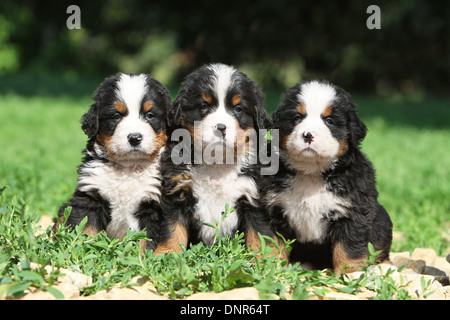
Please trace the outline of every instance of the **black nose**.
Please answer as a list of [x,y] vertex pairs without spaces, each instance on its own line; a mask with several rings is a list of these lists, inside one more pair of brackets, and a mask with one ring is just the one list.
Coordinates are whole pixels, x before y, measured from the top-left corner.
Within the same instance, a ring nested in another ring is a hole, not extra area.
[[141,143],[142,139],[142,135],[139,133],[133,133],[128,135],[128,140],[131,146],[137,146]]
[[224,134],[226,129],[226,125],[222,123],[218,123],[216,126],[217,130],[221,131],[222,133],[223,134]]
[[303,137],[304,137],[304,141],[307,143],[311,143],[313,139],[313,136],[311,132],[304,132]]

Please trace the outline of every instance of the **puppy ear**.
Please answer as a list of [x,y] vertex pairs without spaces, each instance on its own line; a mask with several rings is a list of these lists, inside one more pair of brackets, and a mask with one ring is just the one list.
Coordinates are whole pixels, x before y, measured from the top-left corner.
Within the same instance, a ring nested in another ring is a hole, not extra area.
[[269,116],[265,106],[264,100],[264,96],[260,87],[254,82],[253,83],[253,89],[256,99],[256,105],[254,111],[254,117],[256,124],[257,128],[255,128],[256,130],[261,129],[270,129],[272,125],[272,123]]
[[340,103],[342,103],[344,107],[347,111],[347,129],[349,133],[348,139],[350,144],[357,148],[362,141],[363,141],[367,133],[367,128],[365,124],[361,121],[357,114],[357,107],[351,98],[350,94],[343,89],[335,85],[335,89],[339,98]]
[[184,90],[181,90],[179,94],[174,102],[168,111],[167,116],[167,121],[168,131],[172,131],[180,127],[181,123],[182,109],[181,107],[184,100]]
[[276,108],[278,109],[274,112],[273,111],[271,120],[272,124],[272,127],[277,128],[279,128],[279,123],[278,123],[280,119],[279,118],[280,108]]
[[349,137],[350,143],[354,146],[359,146],[359,145],[364,139],[367,133],[367,128],[365,124],[361,121],[357,115],[356,110],[355,111],[356,106],[352,103],[352,110],[350,110],[349,125],[349,130],[350,134]]
[[83,115],[81,119],[82,129],[89,138],[91,138],[97,135],[99,129],[98,108],[97,104],[96,103],[92,105],[87,113]]
[[256,121],[257,129],[269,129],[272,127],[272,123],[263,102],[262,102],[256,106],[255,111],[255,117]]

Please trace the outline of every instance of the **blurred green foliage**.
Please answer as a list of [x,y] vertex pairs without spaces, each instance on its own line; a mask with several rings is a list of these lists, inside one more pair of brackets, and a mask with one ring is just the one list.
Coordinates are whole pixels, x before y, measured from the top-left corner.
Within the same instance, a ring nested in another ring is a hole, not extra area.
[[[246,72],[264,87],[285,88],[302,79],[327,78],[350,90],[388,95],[395,93],[419,95],[426,93],[447,93],[450,73],[449,44],[450,3],[446,0],[422,1],[418,0],[366,1],[293,1],[289,0],[232,2],[226,1],[171,1],[151,0],[63,1],[3,0],[0,4],[0,75],[25,71],[37,74],[58,72],[67,78],[76,79],[82,75],[106,76],[117,71],[150,73],[167,85],[176,85],[194,68],[209,62],[222,62],[232,64]],[[365,24],[370,14],[365,12],[370,4],[377,4],[381,10],[381,30],[369,30]],[[81,8],[81,29],[69,30],[65,24],[69,16],[65,9],[73,3]]]

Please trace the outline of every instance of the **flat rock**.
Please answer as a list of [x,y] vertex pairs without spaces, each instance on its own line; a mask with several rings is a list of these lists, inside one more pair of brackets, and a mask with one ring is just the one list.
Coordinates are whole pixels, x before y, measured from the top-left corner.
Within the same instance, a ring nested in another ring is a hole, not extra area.
[[446,277],[450,277],[450,263],[447,262],[446,258],[437,256],[435,260],[434,265],[431,266],[445,272]]
[[399,268],[403,266],[407,269],[410,269],[416,273],[420,274],[424,272],[426,266],[426,262],[423,260],[417,260],[406,258],[402,256],[397,256],[393,257],[391,261],[392,261],[393,265]]
[[[58,290],[64,295],[64,299],[76,299],[80,297],[80,290],[92,284],[92,278],[80,273],[61,268],[60,270],[61,274],[58,278],[57,282],[52,286]],[[25,296],[21,298],[24,300],[51,300],[56,299],[54,295],[46,291],[41,290],[37,290],[32,287],[25,291]],[[30,263],[30,269],[32,270],[40,267],[35,263]],[[49,274],[51,271],[51,267],[49,266],[44,267]]]
[[436,252],[432,249],[428,248],[418,248],[414,249],[411,255],[411,259],[418,260],[424,260],[427,266],[434,266],[435,261],[437,257],[437,256]]

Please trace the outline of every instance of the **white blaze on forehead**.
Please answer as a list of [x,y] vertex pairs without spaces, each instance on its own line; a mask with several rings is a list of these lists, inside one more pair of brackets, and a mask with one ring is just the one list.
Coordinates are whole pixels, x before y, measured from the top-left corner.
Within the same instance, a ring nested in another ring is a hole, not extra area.
[[202,138],[203,143],[210,144],[216,142],[223,141],[222,134],[217,129],[216,125],[219,123],[226,125],[226,133],[225,142],[227,146],[234,147],[234,144],[236,136],[236,119],[233,114],[226,110],[225,104],[226,94],[233,85],[233,75],[236,71],[234,68],[223,64],[213,64],[207,67],[210,70],[214,73],[212,85],[212,89],[218,101],[218,107],[204,118],[201,123]]
[[324,111],[326,107],[330,105],[332,101],[336,98],[336,94],[335,89],[331,86],[327,84],[316,81],[312,81],[301,86],[302,91],[297,96],[300,102],[302,102],[306,109],[307,114],[315,116],[320,115]]
[[139,113],[143,97],[146,91],[146,76],[142,74],[133,76],[122,74],[117,84],[117,88],[116,93],[120,99],[124,102],[127,107],[129,113]]
[[[319,172],[329,167],[337,156],[340,147],[339,142],[333,136],[329,128],[325,123],[322,115],[328,106],[332,105],[333,101],[336,97],[336,92],[334,88],[328,84],[315,81],[301,85],[301,92],[297,96],[298,102],[302,104],[306,111],[306,115],[289,136],[286,142],[286,148],[290,155],[288,162],[295,168],[309,174],[310,173]],[[314,141],[310,142],[305,141],[304,136],[307,132],[311,133]]]
[[[128,112],[119,122],[111,139],[110,148],[116,155],[116,161],[123,158],[127,159],[131,157],[145,157],[153,152],[155,147],[154,143],[156,135],[149,123],[141,116],[140,112],[141,106],[146,90],[146,83],[147,77],[143,74],[130,76],[123,73],[118,81],[116,92],[118,99],[125,104]],[[142,140],[138,147],[141,153],[129,153],[136,150],[130,144],[127,137],[131,134],[141,134]]]
[[237,70],[232,67],[222,64],[214,64],[210,66],[209,65],[208,69],[214,72],[215,79],[214,84],[214,90],[217,95],[217,98],[219,102],[219,108],[225,102],[226,94],[229,89],[233,84],[232,76]]

